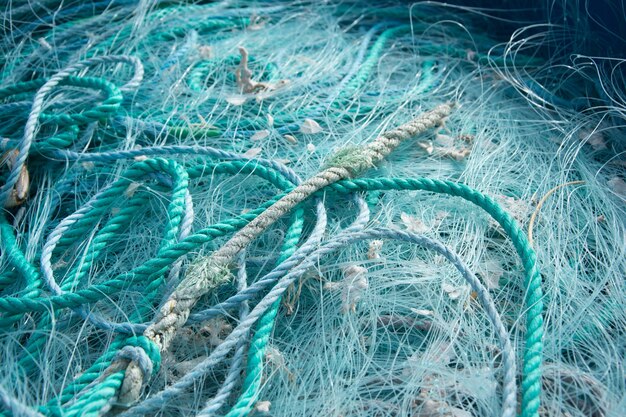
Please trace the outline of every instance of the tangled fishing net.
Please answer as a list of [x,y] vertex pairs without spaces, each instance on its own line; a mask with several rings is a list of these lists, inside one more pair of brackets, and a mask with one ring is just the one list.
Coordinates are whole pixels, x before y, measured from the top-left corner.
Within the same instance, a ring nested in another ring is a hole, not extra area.
[[[625,32],[606,30],[609,42],[592,29],[603,25],[579,4],[539,4],[556,14],[530,19],[530,8],[475,9],[434,3],[227,1],[209,2],[89,0],[8,2],[2,10],[0,221],[0,415],[7,416],[507,416],[626,416],[626,187],[624,66],[618,48]],[[608,15],[624,18],[624,4],[606,1]],[[590,45],[604,45],[604,55],[590,53]]]

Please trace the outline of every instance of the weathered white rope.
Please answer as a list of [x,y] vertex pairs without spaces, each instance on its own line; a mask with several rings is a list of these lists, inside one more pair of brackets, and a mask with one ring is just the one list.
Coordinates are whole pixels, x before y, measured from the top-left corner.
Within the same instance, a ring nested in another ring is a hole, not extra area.
[[167,350],[173,337],[186,321],[192,308],[200,297],[230,279],[230,265],[241,250],[245,248],[258,236],[281,217],[291,211],[295,206],[326,186],[355,176],[379,162],[392,152],[403,141],[416,136],[437,125],[441,125],[452,110],[452,104],[444,104],[395,129],[382,134],[371,143],[362,148],[354,147],[341,150],[330,160],[327,168],[299,185],[239,231],[223,246],[211,255],[201,258],[189,267],[185,277],[170,297],[161,308],[153,324],[146,329],[144,335],[156,343],[162,352]]

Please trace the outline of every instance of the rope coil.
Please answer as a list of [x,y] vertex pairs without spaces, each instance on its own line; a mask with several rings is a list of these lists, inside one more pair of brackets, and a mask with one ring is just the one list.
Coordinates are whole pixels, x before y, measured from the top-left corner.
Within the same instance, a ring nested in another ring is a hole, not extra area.
[[[577,34],[550,26],[538,36],[522,27],[503,45],[483,34],[482,21],[493,23],[496,11],[478,15],[431,3],[411,7],[344,4],[249,5],[239,0],[192,5],[176,2],[93,1],[88,5],[44,1],[28,7],[9,7],[1,12],[7,25],[1,56],[0,125],[0,324],[1,341],[0,415],[95,417],[169,414],[239,417],[251,415],[479,415],[483,416],[608,415],[620,409],[624,370],[620,342],[626,317],[619,298],[624,270],[623,225],[620,123],[619,77],[605,77],[614,61],[545,57],[543,51],[568,51]],[[576,193],[555,193],[567,184],[586,184]],[[536,203],[539,190],[551,190]]]

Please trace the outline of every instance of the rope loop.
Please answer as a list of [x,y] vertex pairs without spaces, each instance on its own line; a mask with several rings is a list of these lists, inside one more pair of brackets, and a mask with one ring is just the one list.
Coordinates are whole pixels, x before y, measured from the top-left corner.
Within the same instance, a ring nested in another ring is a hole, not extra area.
[[136,358],[131,356],[135,354],[135,353],[126,353],[131,351],[123,352],[125,348],[131,348],[133,352],[142,351],[138,354],[149,361],[149,367],[144,368],[145,370],[149,370],[149,372],[145,372],[146,376],[149,377],[154,375],[159,371],[162,361],[161,354],[157,345],[147,337],[142,335],[140,336],[133,336],[126,339],[126,344],[116,355],[116,359],[120,358],[132,360]]
[[138,336],[127,339],[127,345],[118,351],[114,357],[115,361],[128,361],[123,380],[119,392],[117,401],[121,405],[127,406],[133,404],[139,399],[141,392],[151,377],[157,373],[161,363],[161,355],[158,346],[145,336]]

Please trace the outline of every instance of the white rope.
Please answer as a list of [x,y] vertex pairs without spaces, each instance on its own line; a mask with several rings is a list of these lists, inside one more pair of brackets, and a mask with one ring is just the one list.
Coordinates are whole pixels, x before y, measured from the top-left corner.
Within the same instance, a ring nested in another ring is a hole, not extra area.
[[[295,206],[323,188],[341,180],[350,178],[373,166],[392,152],[402,142],[442,123],[452,110],[452,104],[442,104],[434,109],[395,129],[382,134],[371,143],[363,148],[349,148],[339,151],[330,161],[330,166],[309,179],[303,182],[236,233],[225,245],[211,255],[199,259],[188,268],[186,275],[174,292],[160,309],[154,323],[147,328],[144,335],[156,343],[162,352],[167,350],[176,332],[185,324],[192,308],[200,297],[231,279],[230,265],[240,251],[247,247],[258,236],[281,217],[291,211]],[[136,376],[140,377],[139,371]]]

